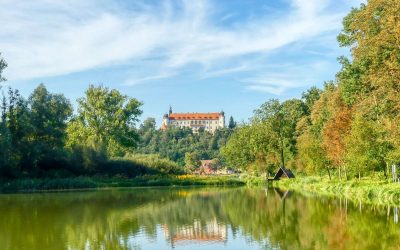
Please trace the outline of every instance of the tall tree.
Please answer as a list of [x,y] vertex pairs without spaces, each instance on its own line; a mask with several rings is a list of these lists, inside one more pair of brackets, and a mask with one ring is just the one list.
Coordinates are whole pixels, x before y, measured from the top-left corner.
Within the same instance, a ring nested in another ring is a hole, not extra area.
[[314,104],[320,97],[323,91],[315,87],[311,87],[311,88],[307,90],[308,91],[302,93],[302,99],[304,103],[307,108],[307,112],[310,113],[312,108]]
[[196,168],[200,167],[201,163],[200,158],[201,158],[198,152],[193,152],[189,153],[189,152],[185,154],[185,164],[186,168],[190,171],[194,171]]
[[228,127],[230,129],[234,129],[237,125],[232,116],[230,116]]
[[31,152],[29,156],[34,168],[38,167],[47,169],[60,167],[61,163],[59,162],[63,157],[63,150],[65,145],[67,121],[72,116],[72,107],[68,99],[63,94],[50,94],[44,85],[40,84],[33,92],[30,96],[28,100],[30,127],[29,139],[32,145]]
[[398,161],[396,157],[399,145],[400,126],[397,124],[400,117],[400,102],[398,95],[400,88],[400,28],[400,19],[397,17],[400,12],[400,2],[395,0],[371,0],[366,4],[362,4],[359,8],[353,9],[349,15],[344,18],[342,31],[338,38],[340,45],[350,48],[352,53],[352,60],[344,60],[343,69],[338,73],[341,88],[345,98],[349,99],[351,104],[357,106],[357,113],[365,119],[367,123],[376,124],[381,132],[376,135],[380,135],[379,141],[383,141],[385,145],[390,144],[387,148],[391,148],[392,152],[383,150],[380,158],[386,158],[389,162],[383,165]]
[[267,130],[270,135],[270,149],[276,154],[280,155],[281,162],[281,166],[285,167],[286,160],[292,160],[296,152],[296,127],[298,122],[306,113],[306,107],[302,101],[294,99],[286,101],[282,103],[275,99],[272,99],[261,105],[261,107],[255,111],[255,115],[254,119],[263,122],[267,126]]
[[39,143],[45,144],[52,148],[64,146],[66,135],[67,120],[72,116],[72,107],[68,99],[62,94],[50,94],[44,85],[40,84],[33,92],[29,98],[28,103],[30,107],[31,114],[30,115],[32,125],[34,129],[32,135],[32,139]]
[[120,156],[132,150],[137,144],[139,138],[135,126],[139,116],[143,112],[139,109],[142,103],[136,99],[123,95],[117,90],[113,89],[111,90],[105,87],[101,86],[96,87],[91,85],[85,93],[85,97],[78,99],[78,115],[70,124],[68,128],[68,145],[90,145],[93,147],[104,147],[110,156]]
[[346,169],[344,165],[344,156],[346,151],[345,142],[345,137],[349,134],[351,125],[352,117],[351,110],[344,106],[341,110],[335,113],[332,119],[329,120],[326,124],[323,131],[323,146],[325,150],[327,156],[331,161],[339,170],[339,177],[341,180],[342,174],[342,169],[344,166],[344,173],[346,177]]
[[6,81],[5,77],[3,76],[3,72],[4,70],[7,66],[7,64],[5,60],[4,61],[4,57],[3,59],[0,52],[0,82],[5,81]]

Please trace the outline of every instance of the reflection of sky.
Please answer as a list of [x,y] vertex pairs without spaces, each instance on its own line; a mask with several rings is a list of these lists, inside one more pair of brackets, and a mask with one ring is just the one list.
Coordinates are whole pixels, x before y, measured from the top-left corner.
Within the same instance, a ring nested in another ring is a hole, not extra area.
[[128,247],[135,249],[151,250],[174,249],[178,250],[180,249],[203,250],[226,249],[250,250],[255,249],[260,249],[261,246],[256,242],[252,241],[249,237],[244,236],[240,229],[234,237],[231,229],[229,225],[227,225],[227,241],[199,241],[195,240],[191,241],[187,241],[183,244],[178,244],[172,247],[170,242],[166,235],[165,236],[165,231],[161,225],[157,225],[156,235],[151,237],[142,229],[137,235],[131,236],[128,240]]

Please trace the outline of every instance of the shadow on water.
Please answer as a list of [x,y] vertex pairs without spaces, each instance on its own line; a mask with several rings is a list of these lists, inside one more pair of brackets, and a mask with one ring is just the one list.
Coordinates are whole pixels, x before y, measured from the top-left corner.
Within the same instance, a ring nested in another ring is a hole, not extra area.
[[131,188],[133,189],[78,192],[0,195],[0,235],[1,249],[195,249],[200,246],[204,249],[226,248],[233,249],[397,249],[400,244],[400,231],[398,223],[398,208],[366,205],[359,203],[353,203],[345,199],[326,197],[306,197],[290,191],[274,189],[230,188]]

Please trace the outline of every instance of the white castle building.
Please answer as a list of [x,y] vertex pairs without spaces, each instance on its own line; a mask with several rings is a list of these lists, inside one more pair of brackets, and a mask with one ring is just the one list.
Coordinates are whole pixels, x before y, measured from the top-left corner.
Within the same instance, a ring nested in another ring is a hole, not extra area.
[[214,133],[216,129],[225,127],[225,119],[224,112],[204,113],[173,113],[171,107],[169,113],[164,115],[162,122],[161,129],[165,129],[169,127],[169,126],[173,126],[182,128],[186,127],[191,128],[193,132],[197,133],[200,129],[204,129],[204,130],[209,132]]

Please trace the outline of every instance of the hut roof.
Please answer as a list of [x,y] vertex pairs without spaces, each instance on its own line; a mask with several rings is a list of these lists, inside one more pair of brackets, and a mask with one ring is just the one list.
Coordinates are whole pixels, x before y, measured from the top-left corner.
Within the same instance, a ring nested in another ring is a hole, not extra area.
[[274,177],[274,180],[278,180],[284,175],[288,178],[295,178],[295,177],[291,170],[284,168],[285,167],[280,167],[278,171]]

